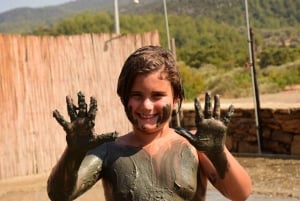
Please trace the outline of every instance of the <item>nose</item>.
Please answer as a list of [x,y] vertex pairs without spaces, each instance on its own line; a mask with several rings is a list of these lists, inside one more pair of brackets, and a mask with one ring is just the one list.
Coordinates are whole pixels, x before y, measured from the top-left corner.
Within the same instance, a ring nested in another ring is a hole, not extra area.
[[143,104],[142,104],[144,109],[151,110],[153,109],[153,103],[149,98],[145,98],[147,99],[144,99]]

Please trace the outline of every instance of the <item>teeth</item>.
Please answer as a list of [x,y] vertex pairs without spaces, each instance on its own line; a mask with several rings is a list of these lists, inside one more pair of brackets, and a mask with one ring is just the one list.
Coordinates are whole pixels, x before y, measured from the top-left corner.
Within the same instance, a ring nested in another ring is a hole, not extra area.
[[144,118],[151,118],[155,116],[153,115],[149,115],[141,114],[141,117]]

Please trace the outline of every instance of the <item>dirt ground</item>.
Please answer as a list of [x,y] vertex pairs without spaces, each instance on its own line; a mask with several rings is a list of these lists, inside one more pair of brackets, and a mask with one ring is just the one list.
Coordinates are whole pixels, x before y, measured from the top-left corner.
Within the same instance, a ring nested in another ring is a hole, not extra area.
[[252,180],[253,190],[253,194],[262,194],[267,195],[273,197],[294,198],[300,200],[300,158],[296,159],[279,158],[259,157],[255,157],[238,157],[239,162],[245,167],[249,174]]
[[[266,108],[300,108],[300,85],[294,85],[293,87],[289,88],[286,90],[279,93],[269,94],[261,94],[257,96],[258,101],[259,99],[259,104],[261,109]],[[221,95],[220,99],[221,107],[225,109],[227,109],[231,104],[236,108],[254,108],[254,96],[251,94],[249,94],[249,97],[234,99],[223,99]],[[182,107],[185,109],[194,109],[194,105],[191,101],[190,103],[184,103]],[[200,94],[200,101],[202,105],[204,102],[204,94]]]
[[[236,158],[247,170],[252,180],[253,188],[253,195],[265,195],[279,199],[290,198],[289,200],[300,200],[300,156],[291,158],[280,156],[248,156],[237,155]],[[0,201],[49,201],[46,192],[46,181],[49,173],[43,173],[45,174],[21,177],[5,180],[0,180]],[[299,89],[286,91],[278,94],[268,95],[261,95],[262,107],[275,107],[279,106],[294,107],[300,107],[300,86]],[[104,201],[103,193],[101,183],[95,185],[92,189],[81,197],[76,200],[80,201]],[[239,100],[225,100],[224,103],[233,103],[235,106],[248,107],[253,98],[246,98]]]
[[[264,195],[279,200],[285,198],[291,198],[288,200],[300,200],[300,159],[276,158],[252,156],[236,156],[237,160],[246,168],[252,180],[253,190],[252,195]],[[49,173],[39,175],[29,176],[0,181],[0,201],[49,201],[46,192],[46,181]],[[76,200],[80,201],[104,201],[103,192],[101,184],[97,184],[89,191],[81,197]],[[209,189],[213,188],[210,185]]]

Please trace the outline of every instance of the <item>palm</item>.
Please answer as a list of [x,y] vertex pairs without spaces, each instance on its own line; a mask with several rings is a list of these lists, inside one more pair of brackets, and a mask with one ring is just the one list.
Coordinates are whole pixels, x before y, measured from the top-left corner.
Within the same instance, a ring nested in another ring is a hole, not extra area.
[[66,137],[69,148],[73,150],[80,150],[85,151],[89,149],[93,148],[107,141],[113,141],[117,137],[117,133],[115,132],[99,135],[98,136],[94,135],[94,130],[95,120],[97,109],[97,102],[95,98],[91,97],[89,110],[87,112],[87,105],[85,101],[85,96],[80,91],[78,94],[78,108],[73,104],[73,100],[68,96],[66,98],[68,115],[69,115],[71,122],[67,122],[57,109],[53,113],[54,118],[56,119],[58,123],[62,126],[66,133]]
[[179,133],[190,141],[191,145],[192,144],[200,151],[208,152],[215,151],[213,152],[223,151],[226,135],[227,126],[233,113],[233,106],[231,106],[222,121],[220,119],[220,102],[218,94],[214,98],[214,108],[211,112],[211,98],[209,93],[206,93],[205,100],[205,108],[203,113],[201,107],[199,100],[195,98],[195,122],[197,129],[196,134],[194,135],[187,131],[183,129],[179,129]]

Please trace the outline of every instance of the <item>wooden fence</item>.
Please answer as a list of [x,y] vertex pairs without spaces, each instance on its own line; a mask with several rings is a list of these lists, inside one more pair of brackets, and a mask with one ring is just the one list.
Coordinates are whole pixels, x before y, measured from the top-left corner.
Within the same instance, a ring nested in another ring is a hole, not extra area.
[[124,35],[117,37],[107,34],[89,34],[70,36],[40,36],[0,35],[0,145],[0,179],[47,172],[52,168],[63,151],[66,145],[64,132],[52,116],[52,110],[57,109],[67,118],[65,95],[71,95],[77,101],[77,92],[81,90],[86,96],[87,103],[90,96],[95,96],[98,101],[98,112],[95,130],[99,133],[114,131],[125,132],[129,130],[130,126],[123,111],[123,108],[116,93],[117,79],[124,60],[136,49],[147,44],[159,45],[159,37],[157,31],[136,35]]

